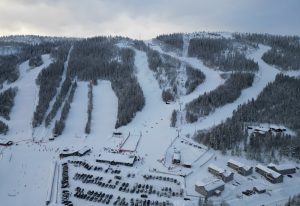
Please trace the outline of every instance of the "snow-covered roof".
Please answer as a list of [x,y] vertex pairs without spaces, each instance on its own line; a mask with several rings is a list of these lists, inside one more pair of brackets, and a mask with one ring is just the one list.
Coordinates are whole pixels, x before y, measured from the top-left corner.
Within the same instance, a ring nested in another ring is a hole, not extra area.
[[129,155],[125,155],[116,153],[112,153],[104,152],[102,153],[101,153],[99,158],[98,159],[105,161],[115,162],[130,163],[130,164],[134,163],[135,157],[136,156]]
[[266,190],[266,187],[261,185],[258,185],[254,186],[258,191]]
[[178,152],[174,152],[173,157],[173,159],[178,160],[182,159],[180,157],[180,153]]
[[281,176],[282,175],[269,168],[263,165],[259,164],[257,164],[256,168],[257,168],[265,172],[270,174],[275,178],[277,178]]
[[269,167],[273,167],[277,170],[280,171],[284,170],[295,169],[295,166],[291,164],[284,164],[278,165],[271,163],[267,166]]
[[231,163],[239,167],[243,167],[244,165],[244,164],[232,159],[230,159],[229,158],[228,163]]
[[219,188],[219,187],[224,185],[224,182],[222,180],[218,179],[212,179],[214,180],[210,180],[208,181],[204,180],[196,182],[196,186],[200,187],[204,187],[206,191],[211,191],[216,189]]
[[246,165],[242,163],[232,159],[229,159],[228,162],[229,163],[233,164],[239,167],[240,168],[244,168],[246,170],[250,170],[251,168],[251,166]]
[[86,146],[77,151],[81,154],[83,154],[89,151],[90,149],[90,148]]
[[232,172],[228,171],[225,170],[222,174],[224,177],[230,177],[232,174]]
[[213,164],[210,164],[208,167],[220,173],[224,173],[226,171],[224,169],[217,166]]

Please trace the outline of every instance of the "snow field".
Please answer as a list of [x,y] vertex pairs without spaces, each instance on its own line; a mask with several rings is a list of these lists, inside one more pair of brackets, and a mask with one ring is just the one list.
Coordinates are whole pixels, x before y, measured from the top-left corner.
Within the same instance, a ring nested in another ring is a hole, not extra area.
[[31,124],[34,111],[38,100],[37,100],[39,89],[37,85],[35,84],[35,80],[42,69],[47,67],[52,61],[50,58],[50,55],[41,55],[44,63],[40,66],[32,69],[29,69],[28,61],[24,62],[19,66],[20,76],[18,80],[10,85],[11,87],[18,86],[18,91],[14,101],[15,103],[14,107],[13,107],[10,115],[11,119],[8,123],[10,129],[8,135],[12,137],[13,139],[18,140],[27,139],[32,137],[32,126]]
[[[94,165],[108,168],[107,164],[96,163],[95,160],[106,145],[115,148],[124,141],[129,131],[133,134],[141,134],[136,154],[142,158],[132,168],[123,166],[115,166],[122,171],[121,177],[132,185],[136,182],[150,183],[158,187],[169,186],[173,185],[155,180],[144,181],[142,174],[149,174],[176,178],[182,181],[180,187],[174,186],[177,190],[184,186],[186,195],[194,195],[189,203],[174,198],[169,200],[179,205],[196,205],[199,194],[195,192],[194,185],[197,180],[207,178],[214,178],[207,170],[207,166],[212,163],[229,170],[225,163],[231,158],[254,167],[258,162],[235,156],[223,155],[219,151],[190,149],[190,145],[181,145],[185,135],[192,135],[197,129],[207,129],[219,123],[232,115],[232,111],[240,104],[256,97],[269,82],[273,81],[279,71],[261,61],[261,55],[269,48],[261,45],[259,49],[253,53],[251,57],[258,62],[260,68],[252,87],[243,90],[242,95],[234,102],[218,109],[210,115],[194,124],[189,125],[182,121],[179,128],[170,128],[170,119],[172,111],[179,108],[205,92],[212,91],[224,82],[219,72],[205,67],[202,62],[195,58],[186,57],[187,45],[182,56],[171,53],[166,53],[202,71],[206,76],[205,82],[197,87],[195,91],[188,95],[180,97],[179,101],[166,105],[161,98],[161,91],[152,71],[148,67],[146,53],[135,50],[136,54],[135,62],[137,78],[145,97],[145,106],[142,111],[137,113],[132,122],[118,130],[123,133],[124,138],[119,138],[112,137],[117,116],[118,100],[108,81],[98,81],[98,85],[93,87],[93,105],[91,134],[86,135],[84,131],[87,120],[88,82],[79,82],[66,123],[64,134],[51,142],[44,138],[51,134],[51,129],[41,127],[35,138],[46,140],[42,143],[32,143],[32,133],[31,120],[37,100],[38,88],[34,82],[39,72],[51,62],[50,55],[43,55],[44,65],[29,71],[28,61],[20,65],[20,79],[8,86],[18,86],[19,90],[17,94],[9,123],[10,131],[8,135],[17,144],[7,148],[0,148],[0,175],[1,179],[0,190],[0,199],[7,205],[28,205],[37,206],[44,205],[47,197],[49,178],[49,171],[53,162],[57,160],[59,165],[68,159],[58,160],[58,156],[64,147],[73,152],[86,146],[92,148],[92,155],[79,158],[69,158],[69,159],[87,161]],[[235,173],[235,180],[226,184],[225,189],[221,196],[211,198],[217,203],[225,200],[232,205],[254,205],[267,204],[272,205],[273,201],[281,201],[289,196],[299,192],[300,176],[299,171],[292,178],[284,177],[284,183],[272,185],[254,171],[253,177],[244,177]],[[104,191],[116,195],[124,196],[128,199],[140,196],[102,188],[95,185],[81,183],[72,179],[76,172],[83,172],[103,176],[105,180],[114,179],[115,175],[102,173],[97,171],[87,171],[83,168],[75,167],[69,164],[70,192],[74,192],[75,187],[79,186],[97,191]],[[185,169],[178,167],[171,171],[159,161],[165,158],[170,162],[174,147],[183,152],[183,158],[193,160],[192,169]],[[268,186],[268,194],[257,194],[241,199],[237,197],[243,190],[250,189],[255,185]],[[57,184],[61,175],[61,167],[57,167],[52,196],[52,204],[55,205],[57,193],[60,203],[61,190]],[[72,197],[73,205],[93,205],[93,203]],[[188,174],[184,181],[182,177],[162,173]],[[131,147],[135,144],[136,138],[129,139],[127,143]],[[134,173],[137,178],[127,178],[127,173]],[[299,72],[286,72],[290,75],[299,75]],[[153,48],[163,53],[157,45],[152,45]],[[149,199],[166,199],[154,196]],[[175,139],[179,133],[181,138]],[[190,138],[184,139],[193,142]],[[184,116],[184,111],[179,114]],[[59,171],[60,177],[56,176]]]

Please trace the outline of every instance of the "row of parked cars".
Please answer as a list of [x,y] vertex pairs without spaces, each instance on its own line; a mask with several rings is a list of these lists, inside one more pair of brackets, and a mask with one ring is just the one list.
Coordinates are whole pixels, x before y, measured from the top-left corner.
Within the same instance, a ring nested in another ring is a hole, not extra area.
[[73,179],[77,181],[81,181],[82,183],[89,184],[95,184],[99,186],[100,187],[106,188],[115,189],[118,184],[119,184],[119,180],[115,180],[109,179],[108,181],[104,181],[104,178],[101,176],[95,176],[91,174],[79,173],[75,173]]
[[89,171],[91,170],[98,171],[106,173],[116,174],[120,174],[121,172],[122,171],[118,169],[114,169],[110,167],[109,167],[105,169],[103,167],[99,166],[95,166],[83,161],[77,160],[78,161],[69,160],[69,164],[70,163],[77,167],[81,166],[85,168],[85,169]]
[[73,204],[70,200],[70,194],[69,190],[63,190],[62,193],[61,203],[66,206],[73,206]]
[[63,163],[62,166],[62,177],[61,184],[61,188],[68,188],[69,186],[69,180],[68,167],[68,163]]
[[173,206],[173,203],[169,202],[168,200],[164,201],[153,200],[147,199],[143,199],[143,197],[139,198],[130,198],[130,200],[128,200],[124,197],[122,197],[118,196],[116,200],[113,203],[114,206]]
[[92,202],[96,202],[106,204],[108,205],[112,199],[113,198],[113,194],[110,194],[99,191],[89,190],[85,193],[85,192],[84,188],[78,187],[76,187],[75,190],[74,197],[81,199],[83,199]]
[[177,184],[178,185],[180,185],[180,180],[179,182],[176,178],[168,177],[161,176],[149,175],[145,174],[144,176],[143,174],[143,178],[146,180],[156,180],[165,181]]

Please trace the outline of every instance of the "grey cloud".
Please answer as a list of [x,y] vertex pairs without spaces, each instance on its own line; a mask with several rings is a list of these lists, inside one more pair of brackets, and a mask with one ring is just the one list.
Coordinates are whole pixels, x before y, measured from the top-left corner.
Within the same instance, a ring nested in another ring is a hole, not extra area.
[[2,0],[0,3],[0,35],[24,33],[30,33],[46,35],[81,36],[106,35],[122,35],[137,38],[140,36],[145,39],[155,36],[160,33],[201,31],[205,30],[214,31],[219,31],[264,32],[280,34],[293,34],[300,35],[300,26],[298,22],[300,18],[300,2],[297,0],[288,0],[284,1],[278,0],[212,0],[208,1],[200,0],[153,0],[151,1],[143,0],[38,0]]

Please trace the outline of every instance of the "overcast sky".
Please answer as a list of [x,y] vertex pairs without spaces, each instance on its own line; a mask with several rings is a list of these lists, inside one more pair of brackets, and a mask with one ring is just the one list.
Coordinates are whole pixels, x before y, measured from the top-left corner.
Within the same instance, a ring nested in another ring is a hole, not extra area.
[[0,35],[21,34],[32,34],[56,36],[68,36],[85,37],[99,35],[120,35],[135,38],[148,39],[162,33],[202,31],[256,32],[277,34],[300,35],[300,0],[0,0]]

